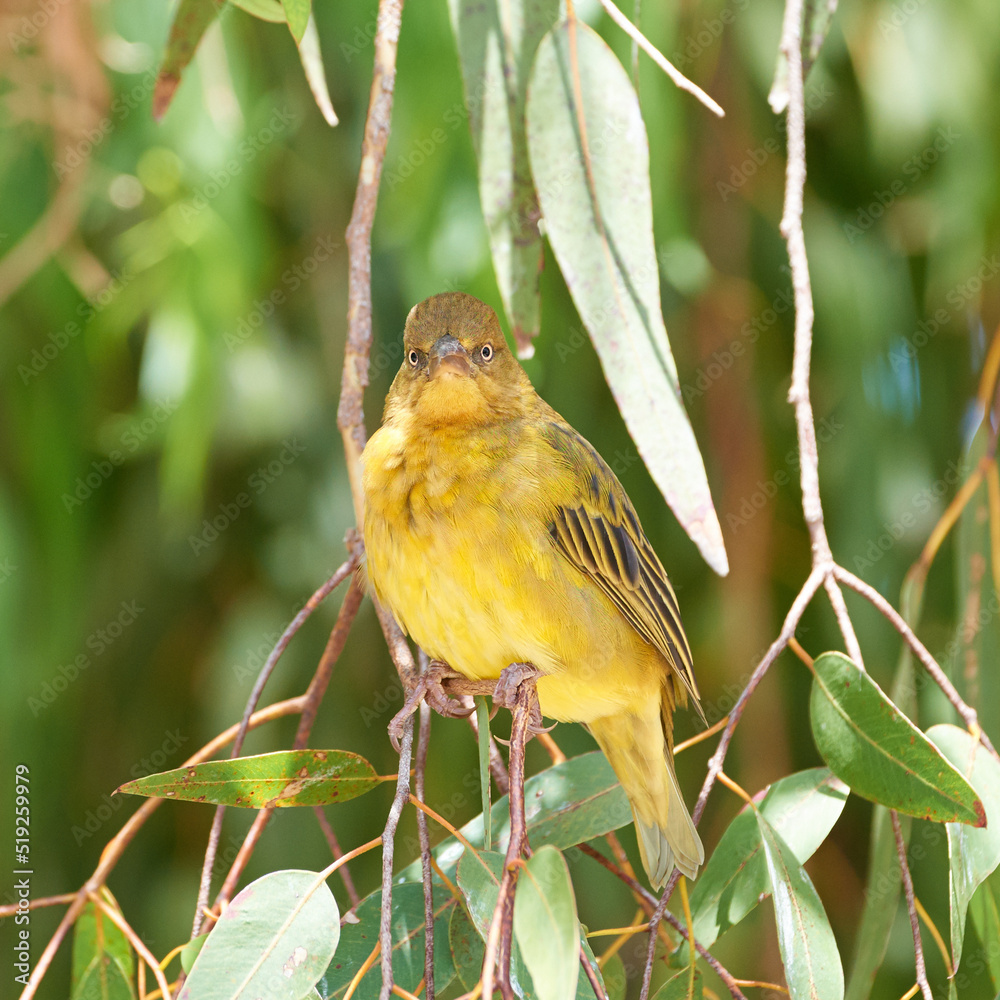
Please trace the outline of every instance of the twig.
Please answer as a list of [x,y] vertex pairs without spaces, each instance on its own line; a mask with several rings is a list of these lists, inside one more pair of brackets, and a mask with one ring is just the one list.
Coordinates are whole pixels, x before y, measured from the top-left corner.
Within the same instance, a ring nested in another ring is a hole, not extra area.
[[[341,652],[360,604],[362,596],[353,579],[340,610],[335,624],[309,687],[303,696],[299,724],[293,745],[294,749],[304,749],[315,720],[318,704],[326,690],[333,667]],[[356,569],[361,549],[353,538],[354,549],[347,560],[310,598],[286,629],[264,664],[247,704],[250,710],[262,693],[266,680],[293,636],[328,594]],[[216,898],[213,908],[217,910],[231,898],[236,885],[272,814],[274,808],[266,808],[258,812]],[[201,889],[205,892],[204,900],[199,892],[199,906],[196,914],[194,936],[198,934],[207,905],[207,896],[215,854],[215,845],[210,841],[203,868]],[[245,711],[231,755],[237,758],[246,731],[245,725],[249,717]],[[213,834],[225,807],[219,806],[213,824]]]
[[618,8],[611,0],[601,0],[602,5],[608,14],[653,60],[670,78],[678,88],[690,93],[717,116],[724,117],[725,113],[720,105],[700,88],[686,77],[663,56],[659,51],[642,33]]
[[900,866],[914,944],[917,981],[925,1000],[934,1000],[927,978],[913,885],[906,855],[906,851],[898,816],[897,810],[889,810],[896,843],[898,859]]
[[[417,822],[420,847],[424,900],[425,930],[425,972],[426,1000],[434,1000],[435,993],[434,970],[434,916],[431,854],[426,813],[417,809]],[[429,706],[424,701],[419,708],[419,726],[415,776],[415,794],[422,801],[425,797],[425,780],[431,721],[431,712]]]
[[[383,853],[382,860],[382,888],[380,934],[382,984],[380,994],[380,1000],[387,1000],[392,992],[393,979],[392,962],[392,890],[394,847],[395,834],[404,806],[409,799],[409,776],[412,754],[414,725],[412,715],[406,722],[401,742],[396,793],[392,803],[382,836]],[[428,933],[433,937],[433,923]]]
[[843,567],[836,566],[834,572],[843,583],[870,601],[897,630],[951,703],[968,727],[978,740],[995,758],[1000,759],[991,741],[979,725],[976,711],[963,700],[950,680],[904,619],[879,592]]
[[[340,860],[345,856],[335,832],[321,805],[313,806],[314,811],[321,829],[335,859]],[[350,900],[352,909],[358,906],[361,900],[346,864],[338,869]]]
[[537,702],[533,677],[521,681],[517,688],[510,742],[509,772],[510,776],[509,798],[510,826],[509,840],[497,902],[487,941],[481,980],[483,997],[492,997],[494,985],[494,967],[497,971],[496,980],[504,1000],[513,1000],[514,996],[509,979],[512,939],[514,891],[521,856],[528,848],[524,795],[524,756],[532,710]]
[[[694,948],[716,973],[726,986],[734,1000],[747,1000],[732,974],[703,946],[695,939]],[[664,919],[690,943],[690,937],[687,929],[670,911],[665,911]]]

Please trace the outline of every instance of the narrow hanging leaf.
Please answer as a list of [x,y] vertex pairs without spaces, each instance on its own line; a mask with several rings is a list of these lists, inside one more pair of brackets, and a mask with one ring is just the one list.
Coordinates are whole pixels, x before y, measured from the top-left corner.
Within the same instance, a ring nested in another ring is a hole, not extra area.
[[[423,888],[421,884],[408,882],[394,885],[392,893],[392,967],[395,984],[414,993],[424,976],[425,930]],[[338,949],[321,982],[323,996],[333,1000],[340,1000],[346,993],[356,973],[379,941],[382,892],[378,890],[362,900],[355,911],[357,922],[343,925]],[[453,909],[462,909],[448,892],[440,898],[435,892],[434,909],[434,966],[437,991],[443,991],[454,977],[456,969],[449,946],[449,924]],[[353,1000],[379,1000],[382,982],[380,962],[376,961],[363,978],[353,996]]]
[[521,358],[532,356],[532,342],[539,329],[539,274],[542,263],[542,238],[538,228],[539,207],[529,165],[524,113],[528,76],[540,39],[557,21],[559,0],[448,0],[462,70],[469,123],[478,164],[480,200],[488,233],[497,282]]
[[489,711],[485,696],[477,696],[475,700],[478,731],[478,739],[480,782],[482,795],[483,841],[483,847],[487,850],[492,850],[491,813],[491,776],[489,764],[490,760],[490,742]]
[[[756,816],[748,806],[730,823],[694,885],[690,901],[695,937],[704,947],[711,947],[721,934],[740,921],[772,890]],[[826,768],[815,768],[791,775],[776,782],[767,789],[758,806],[760,812],[789,847],[799,864],[803,864],[823,842],[842,812],[848,793],[847,787]],[[687,948],[682,949],[680,960],[686,962]]]
[[314,872],[295,870],[271,872],[244,888],[223,912],[202,947],[176,1000],[250,1000],[266,996],[270,1000],[299,1000],[317,983],[336,951],[340,935],[340,913],[330,888]]
[[333,107],[328,88],[316,24],[314,15],[310,12],[302,37],[298,42],[299,55],[311,93],[326,122],[332,127],[340,123]]
[[453,910],[449,924],[449,947],[458,978],[466,992],[474,989],[480,978],[485,952],[485,946],[464,905],[456,905]]
[[312,15],[311,6],[311,0],[281,0],[282,5],[290,31],[297,45],[301,44],[307,23]]
[[983,802],[987,820],[986,828],[976,829],[963,824],[949,823],[946,827],[948,840],[952,954],[954,967],[958,968],[961,958],[968,906],[977,889],[1000,864],[1000,765],[985,748],[966,731],[951,725],[935,725],[926,734],[972,785]]
[[771,884],[779,946],[791,1000],[842,1000],[844,993],[844,978],[839,952],[823,906],[809,877],[798,863],[793,852],[758,811],[757,816]]
[[[801,45],[803,81],[807,79],[809,72],[816,60],[831,25],[837,6],[837,0],[804,0],[803,9]],[[787,58],[784,52],[779,49],[774,80],[767,100],[775,114],[782,114],[788,106],[788,77],[789,67]]]
[[125,935],[100,908],[88,901],[75,923],[73,939],[72,960],[71,1000],[135,1000],[133,982],[135,972],[133,951]]
[[578,311],[589,332],[624,421],[653,478],[681,523],[711,567],[721,574],[728,572],[728,561],[702,458],[681,398],[677,373],[661,312],[658,265],[653,240],[648,141],[637,97],[627,74],[605,42],[588,26],[576,20],[552,28],[539,45],[527,97],[527,132],[532,171],[541,206],[545,230]]
[[143,777],[123,784],[117,792],[250,808],[326,805],[347,801],[373,789],[383,780],[367,760],[353,753],[333,750],[300,750],[279,752],[219,761],[210,761]]
[[580,968],[580,928],[570,874],[564,858],[556,848],[547,845],[540,848],[526,863],[518,878],[514,909],[513,928],[524,960],[531,975],[538,1000],[574,1000]]
[[180,0],[170,31],[165,54],[154,87],[152,99],[152,116],[158,122],[166,112],[180,83],[181,75],[192,59],[205,32],[215,19],[223,4],[214,0]]
[[810,703],[811,726],[817,747],[830,768],[860,796],[910,815],[938,822],[956,821],[981,826],[986,822],[983,805],[970,785],[895,705],[888,698],[872,679],[843,654],[832,652],[821,655],[814,663],[814,681]]
[[1000,948],[997,944],[1000,940],[1000,905],[992,883],[999,881],[995,877],[982,885],[973,898],[969,908],[969,914],[980,942],[987,942],[985,950],[986,967],[993,990],[1000,991]]

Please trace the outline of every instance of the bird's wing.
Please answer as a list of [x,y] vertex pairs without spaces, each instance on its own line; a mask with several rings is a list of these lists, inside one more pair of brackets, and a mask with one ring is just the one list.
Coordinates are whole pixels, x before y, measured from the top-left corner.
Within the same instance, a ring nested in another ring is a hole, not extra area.
[[681,621],[676,597],[665,571],[643,531],[628,496],[608,465],[586,440],[561,419],[547,422],[541,430],[542,441],[556,451],[573,475],[571,496],[557,497],[548,530],[560,552],[599,585],[642,638],[662,653],[695,701],[695,705],[704,720],[689,647]]

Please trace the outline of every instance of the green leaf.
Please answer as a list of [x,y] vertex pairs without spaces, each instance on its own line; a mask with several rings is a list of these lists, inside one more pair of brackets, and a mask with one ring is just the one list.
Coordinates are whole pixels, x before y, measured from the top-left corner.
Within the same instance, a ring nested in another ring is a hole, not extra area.
[[335,898],[326,883],[312,871],[286,870],[269,873],[244,888],[224,911],[206,940],[176,1000],[252,1000],[265,995],[270,1000],[299,1000],[314,986],[334,955],[340,936],[340,915]]
[[703,993],[702,978],[700,972],[696,970],[694,980],[694,991],[691,990],[691,978],[689,969],[685,969],[665,982],[653,996],[653,1000],[686,1000],[690,998],[694,1000],[701,1000]]
[[[602,752],[594,751],[566,761],[529,778],[525,783],[526,818],[529,841],[535,847],[550,844],[562,850],[606,834],[632,822],[631,809],[624,792]],[[494,804],[491,811],[494,848],[505,852],[509,839],[509,800],[505,795]],[[447,873],[453,870],[465,850],[457,838],[447,837],[434,848],[435,859]],[[482,816],[478,816],[462,827],[461,832],[473,844],[483,844]],[[420,878],[419,862],[415,862],[401,873],[408,880],[415,881]]]
[[228,0],[231,4],[260,19],[274,23],[286,23],[286,15],[285,10],[280,0]]
[[[482,941],[486,940],[498,896],[505,855],[498,852],[481,851],[476,854],[466,851],[461,858],[457,870],[457,880],[466,902],[473,925],[479,933]],[[522,955],[516,935],[512,948],[511,971],[511,985],[523,1000],[535,1000],[539,995],[535,990],[530,973]],[[582,975],[577,978],[576,1000],[595,1000],[595,994],[587,976]],[[595,956],[589,944],[584,938],[582,945],[584,955],[604,990],[604,981]],[[483,956],[479,953],[479,962],[481,966]]]
[[135,972],[133,951],[126,937],[104,912],[92,903],[87,903],[75,923],[73,940],[71,994],[72,1000],[135,1000],[133,981]]
[[181,966],[186,975],[190,973],[194,963],[204,944],[208,937],[208,931],[190,940],[181,952],[180,957]]
[[709,565],[722,575],[728,571],[728,560],[698,445],[682,402],[676,368],[661,313],[658,264],[653,240],[648,141],[638,101],[627,73],[604,41],[588,25],[575,21],[561,24],[548,33],[539,46],[527,97],[528,147],[546,233],[578,311],[591,336],[624,421],[656,484]]
[[[872,816],[868,868],[862,913],[855,937],[854,955],[846,992],[847,1000],[867,1000],[871,993],[875,978],[884,958],[895,918],[902,886],[901,873],[889,810],[876,804]],[[912,655],[907,644],[903,643],[893,683],[891,700],[903,713],[915,718],[916,700]],[[913,627],[919,619],[923,590],[908,577],[901,592],[900,609],[909,624]],[[904,814],[899,819],[904,845],[909,843],[913,820]]]
[[485,951],[484,943],[464,906],[456,905],[453,910],[449,924],[449,947],[458,978],[466,991],[474,989],[480,978]]
[[160,120],[166,112],[180,82],[182,72],[190,62],[205,32],[215,19],[221,8],[221,3],[214,0],[180,0],[170,31],[165,54],[154,87],[152,99],[152,115],[155,120]]
[[842,1000],[844,993],[844,979],[839,952],[823,906],[808,876],[798,863],[791,849],[758,811],[757,816],[771,885],[779,945],[791,1000]]
[[311,16],[311,0],[281,0],[282,5],[290,31],[297,45],[301,43],[308,22]]
[[529,72],[541,37],[556,23],[559,7],[558,0],[448,0],[462,71],[469,122],[478,164],[480,200],[487,229],[498,286],[520,356],[527,357],[532,354],[532,341],[539,331],[539,274],[542,263],[542,238],[538,228],[539,206],[531,176],[525,127],[525,101]]
[[968,905],[977,889],[1000,864],[1000,763],[967,731],[951,725],[937,725],[929,729],[927,735],[973,786],[983,802],[987,823],[984,828],[978,829],[955,823],[947,823],[951,924],[951,943],[954,968],[960,964]]
[[981,826],[985,821],[983,806],[970,785],[892,702],[871,678],[842,653],[825,653],[815,661],[810,710],[813,736],[820,753],[832,770],[860,796],[905,813],[937,822],[959,821]]
[[515,898],[513,929],[526,965],[531,975],[539,1000],[574,1000],[579,975],[580,929],[571,879],[565,860],[556,848],[546,844],[533,854],[518,876]]
[[[711,947],[720,935],[745,917],[772,890],[756,816],[748,806],[729,825],[694,885],[690,901],[696,939],[705,947]],[[848,790],[827,768],[815,768],[791,775],[776,782],[768,788],[759,805],[760,812],[788,846],[799,864],[804,863],[824,841],[843,810]],[[683,962],[687,953],[686,945],[680,954]]]
[[344,802],[370,791],[382,781],[368,761],[352,752],[330,750],[284,751],[220,761],[210,761],[144,777],[122,784],[117,792],[258,809],[267,806],[283,807],[324,805]]
[[[391,921],[393,945],[392,964],[394,981],[413,993],[424,975],[425,930],[423,885],[418,883],[407,882],[395,884],[392,890],[392,917]],[[355,974],[379,942],[382,893],[378,890],[362,900],[355,911],[358,923],[344,924],[336,957],[326,970],[322,991],[325,997],[338,998],[343,996]],[[449,921],[456,902],[453,896],[446,894],[440,900],[435,894],[434,913],[434,962],[437,991],[443,991],[456,974],[449,946]],[[362,980],[354,996],[354,1000],[378,1000],[382,982],[380,964],[377,960]]]
[[482,815],[483,821],[483,835],[482,842],[487,850],[492,849],[491,812],[491,803],[490,740],[489,713],[486,698],[478,695],[475,699],[478,735],[479,768],[483,810]]
[[338,125],[339,121],[332,104],[328,88],[316,24],[314,15],[310,14],[303,36],[298,46],[299,55],[310,91],[327,124],[332,127]]
[[627,976],[623,961],[619,953],[615,953],[600,969],[603,978],[608,1000],[625,1000],[627,989]]

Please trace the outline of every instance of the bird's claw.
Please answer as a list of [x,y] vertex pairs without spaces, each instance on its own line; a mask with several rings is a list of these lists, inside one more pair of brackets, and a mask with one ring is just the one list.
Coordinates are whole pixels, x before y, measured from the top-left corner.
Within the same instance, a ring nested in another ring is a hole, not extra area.
[[465,718],[474,711],[474,706],[469,705],[467,696],[452,698],[444,690],[442,682],[448,678],[462,676],[454,672],[444,661],[432,660],[428,665],[408,695],[403,707],[390,721],[388,727],[388,735],[393,746],[398,753],[406,721],[418,710],[421,700],[425,700],[434,711],[443,716],[453,718]]
[[[513,712],[517,703],[518,690],[523,683],[536,681],[543,673],[530,663],[512,663],[502,670],[493,695],[493,715],[500,706]],[[544,727],[537,697],[531,699],[528,728],[529,734],[534,735],[551,731],[552,727]]]

